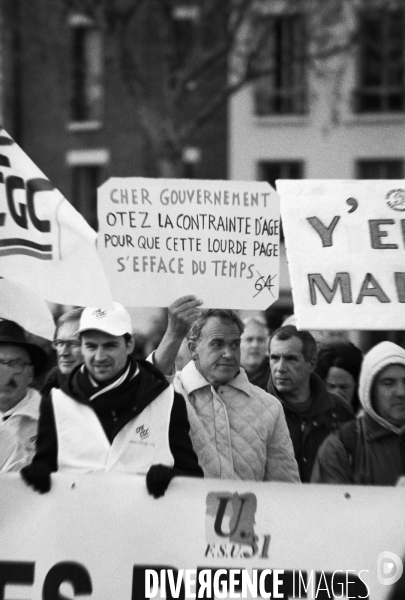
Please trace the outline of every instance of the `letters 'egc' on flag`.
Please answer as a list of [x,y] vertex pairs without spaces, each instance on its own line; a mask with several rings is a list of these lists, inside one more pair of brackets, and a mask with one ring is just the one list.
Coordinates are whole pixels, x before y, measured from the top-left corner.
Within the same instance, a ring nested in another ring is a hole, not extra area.
[[111,303],[110,289],[96,249],[96,233],[85,220],[51,183],[34,163],[4,130],[0,126],[0,275],[23,284],[34,290],[39,295],[49,301],[62,304],[109,307]]

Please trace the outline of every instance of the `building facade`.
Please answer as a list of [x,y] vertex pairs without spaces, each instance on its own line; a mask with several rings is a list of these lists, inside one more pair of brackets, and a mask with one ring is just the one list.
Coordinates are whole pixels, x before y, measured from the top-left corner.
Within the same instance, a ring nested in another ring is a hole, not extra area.
[[[119,26],[108,20],[98,23],[86,13],[86,7],[92,3],[48,0],[2,0],[0,7],[0,104],[1,124],[40,169],[85,218],[93,228],[97,229],[97,188],[111,177],[158,177],[164,175],[156,150],[152,145],[137,111],[136,96],[128,91],[128,82],[119,64],[118,56],[121,38],[113,28]],[[182,151],[183,175],[188,178],[225,179],[227,175],[227,156],[226,139],[227,115],[225,106],[216,113],[213,119],[199,128]],[[193,1],[174,1],[170,16],[173,34],[171,49],[176,70],[180,68],[191,43],[198,12]],[[134,36],[141,30],[143,34],[141,48],[144,65],[152,80],[160,81],[155,53],[157,30],[149,8],[155,0],[150,0],[144,4],[149,10],[149,17],[133,18]],[[131,312],[137,333],[137,349],[144,334],[156,344],[164,324],[163,309],[131,308]],[[217,73],[218,81],[226,77],[226,65]],[[64,308],[54,306],[54,313],[57,317]],[[128,6],[132,3],[116,3],[117,8]],[[74,4],[77,10],[68,10]]]
[[[92,227],[97,229],[96,190],[107,178],[137,176],[152,177],[163,176],[155,150],[152,146],[137,112],[136,96],[128,91],[128,83],[118,65],[117,54],[120,40],[117,34],[111,35],[111,23],[105,22],[102,27],[85,13],[86,3],[82,2],[84,11],[66,11],[69,2],[55,2],[51,0],[3,0],[1,14],[2,67],[0,97],[2,112],[2,124],[8,132],[67,199],[80,211]],[[212,121],[200,128],[184,148],[182,156],[185,176],[194,178],[223,179],[227,175],[226,154],[226,109],[222,108]],[[197,14],[187,0],[174,4],[172,17],[180,56]],[[153,24],[145,20],[141,24],[146,40],[143,51],[152,80],[156,68],[153,51],[154,37]]]
[[[229,110],[229,174],[231,179],[266,180],[274,186],[277,179],[400,179],[405,177],[405,14],[404,2],[362,3],[363,9],[357,8],[361,3],[353,2],[351,11],[342,22],[335,24],[336,31],[347,44],[341,44],[341,50],[332,52],[327,59],[307,58],[306,46],[311,40],[307,16],[297,11],[286,13],[284,3],[269,3],[265,17],[269,23],[269,39],[263,51],[265,60],[269,65],[269,73],[231,99]],[[283,318],[293,310],[284,248],[282,254],[280,299],[271,310],[274,325],[280,324]]]

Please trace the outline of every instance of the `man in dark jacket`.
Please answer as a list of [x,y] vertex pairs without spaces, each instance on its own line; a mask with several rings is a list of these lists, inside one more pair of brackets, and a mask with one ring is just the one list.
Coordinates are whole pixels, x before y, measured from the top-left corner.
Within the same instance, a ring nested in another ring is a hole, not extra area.
[[282,402],[302,481],[309,482],[315,457],[319,447],[325,438],[342,424],[354,417],[350,407],[347,402],[337,395],[328,392],[321,379],[313,373],[316,364],[317,354],[316,341],[308,331],[298,331],[295,326],[289,325],[277,329],[270,338],[270,368],[271,372],[267,388],[268,392],[274,395]]
[[131,356],[134,346],[130,316],[123,306],[115,302],[112,310],[86,308],[81,316],[79,331],[84,364],[75,368],[61,388],[54,388],[41,405],[36,455],[30,465],[22,470],[23,479],[39,491],[50,491],[50,473],[58,470],[77,473],[116,472],[132,474],[145,474],[149,492],[156,497],[163,495],[174,475],[203,476],[189,436],[189,425],[184,400],[166,381],[165,377],[152,364],[134,360]]
[[372,485],[395,485],[400,477],[405,475],[405,350],[392,342],[385,341],[377,345],[366,354],[362,365],[359,382],[359,395],[363,410],[359,418],[352,423],[345,424],[334,434],[328,437],[319,450],[312,474],[312,481],[319,483],[338,483]]

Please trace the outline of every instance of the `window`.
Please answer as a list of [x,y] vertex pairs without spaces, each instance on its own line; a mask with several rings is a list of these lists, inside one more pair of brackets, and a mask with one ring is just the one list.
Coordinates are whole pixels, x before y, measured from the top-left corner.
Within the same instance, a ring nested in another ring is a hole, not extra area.
[[98,230],[97,213],[97,190],[104,180],[104,167],[110,162],[110,154],[108,149],[90,149],[72,150],[67,153],[66,158],[67,165],[71,168],[72,178],[72,188],[71,201],[73,205],[82,215],[93,229]]
[[78,165],[72,167],[72,204],[82,215],[93,229],[98,230],[97,211],[97,188],[102,184],[102,166],[98,165]]
[[262,21],[260,27],[265,33],[266,38],[257,65],[260,70],[264,69],[269,73],[262,76],[255,84],[254,93],[255,114],[260,116],[267,115],[281,115],[304,114],[306,109],[305,35],[304,20],[301,15],[284,15],[271,17],[261,17]]
[[280,179],[303,179],[303,162],[299,161],[261,161],[259,164],[259,175],[258,179],[262,181],[266,181],[276,188],[275,180]]
[[71,18],[71,84],[70,117],[73,122],[92,122],[101,120],[102,114],[103,86],[102,82],[103,66],[102,35],[100,30],[94,27],[88,19],[80,17]]
[[356,179],[402,179],[404,176],[404,161],[399,159],[377,160],[371,160],[358,160],[356,164]]
[[405,12],[403,8],[382,8],[361,12],[359,16],[358,84],[355,94],[355,111],[359,113],[382,112],[399,112],[405,110]]
[[[262,181],[267,181],[276,190],[276,179],[302,179],[304,176],[304,166],[302,161],[260,161],[258,167],[258,179]],[[280,223],[280,240],[284,242],[284,235],[281,220]]]
[[173,47],[174,51],[173,60],[173,70],[176,71],[183,69],[192,49],[196,33],[196,26],[199,16],[199,9],[197,5],[191,4],[178,4],[173,9]]

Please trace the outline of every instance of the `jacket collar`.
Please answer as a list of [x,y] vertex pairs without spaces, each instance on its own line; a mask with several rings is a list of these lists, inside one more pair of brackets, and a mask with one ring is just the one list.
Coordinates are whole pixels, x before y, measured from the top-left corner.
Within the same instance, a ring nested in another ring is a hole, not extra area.
[[41,398],[41,394],[36,389],[32,388],[28,388],[27,394],[25,396],[20,402],[11,409],[3,413],[3,416],[22,416],[31,418],[37,420],[39,415],[39,406]]
[[[121,390],[122,386],[129,382],[129,384],[139,377],[139,387],[138,392],[147,395],[157,389],[159,393],[169,386],[165,376],[151,363],[144,360],[140,360],[130,357],[129,363],[130,369],[124,371],[125,377],[116,388],[114,384],[115,380],[109,382],[105,385],[101,387],[102,391],[109,395],[114,394],[114,390],[120,388],[117,392],[117,396]],[[70,374],[61,387],[62,391],[75,400],[88,404],[90,396],[95,397],[99,397],[103,394],[97,394],[98,390],[92,384],[87,375],[83,376],[81,365],[78,365]],[[79,383],[80,375],[82,375],[82,381],[86,382],[85,391]],[[121,380],[122,374],[117,379]]]
[[367,440],[372,440],[384,437],[388,435],[405,435],[405,426],[400,427],[396,427],[386,421],[382,420],[382,422],[375,420],[372,415],[364,411],[363,420],[365,427],[365,435]]
[[[314,373],[310,373],[310,394],[311,404],[309,412],[310,413],[316,412],[318,414],[330,410],[335,404],[332,395],[327,390],[323,382],[319,376]],[[278,398],[285,408],[295,413],[294,405],[285,400],[275,387],[272,378],[271,373],[269,379],[267,388],[268,392]],[[349,405],[347,410],[350,411]]]
[[[183,369],[180,375],[183,386],[187,394],[188,395],[199,389],[206,387],[211,387],[211,385],[197,369],[193,360],[191,360]],[[244,393],[248,396],[252,396],[252,387],[243,368],[240,369],[236,376],[230,381],[223,385],[232,387]]]

